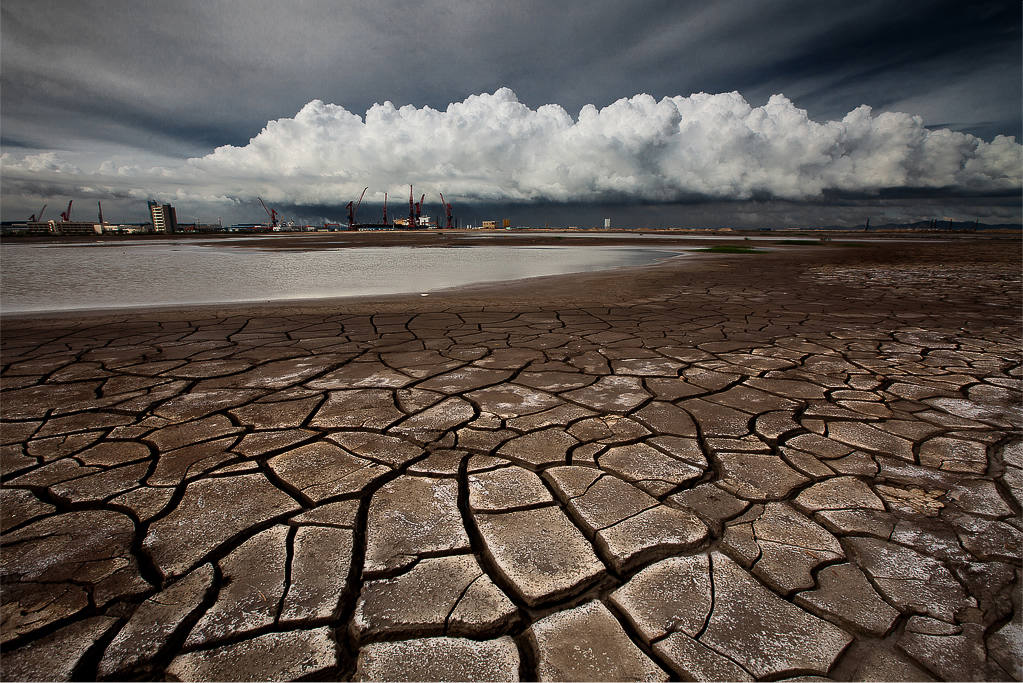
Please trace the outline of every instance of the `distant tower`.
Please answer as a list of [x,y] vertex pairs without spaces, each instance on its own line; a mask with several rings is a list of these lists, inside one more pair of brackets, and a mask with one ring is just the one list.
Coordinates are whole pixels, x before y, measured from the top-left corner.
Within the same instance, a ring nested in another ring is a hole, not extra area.
[[611,227],[611,218],[605,218],[604,221],[604,229],[610,229]]
[[165,229],[165,222],[162,208],[159,203],[153,200],[149,200],[147,203],[151,217],[151,221],[155,232],[163,232]]
[[177,232],[176,212],[173,206],[169,204],[161,205],[152,199],[147,202],[150,213],[153,226],[155,232],[164,232],[170,234]]
[[165,204],[163,207],[166,223],[167,233],[174,233],[178,232],[178,227],[175,208],[169,204]]
[[415,219],[415,205],[413,197],[413,187],[410,183],[409,210],[409,214],[408,225],[409,229],[414,229],[416,220]]

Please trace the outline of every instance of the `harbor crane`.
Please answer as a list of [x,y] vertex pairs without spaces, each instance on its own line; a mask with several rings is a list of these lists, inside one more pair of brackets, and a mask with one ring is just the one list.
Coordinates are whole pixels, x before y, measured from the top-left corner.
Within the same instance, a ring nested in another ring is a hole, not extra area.
[[441,202],[445,212],[446,216],[446,225],[447,229],[452,229],[452,215],[451,211],[452,207],[450,203],[446,203],[442,193],[440,193]]
[[357,202],[351,201],[346,205],[348,212],[348,221],[349,229],[354,229],[357,211],[363,199],[368,187],[366,187],[362,192]]
[[269,209],[265,204],[261,198],[257,196],[259,202],[266,212],[270,220],[270,227],[274,228],[278,226],[278,215],[275,209]]
[[415,204],[415,222],[414,226],[417,228],[419,227],[421,212],[423,203],[425,199],[425,192],[421,197],[420,201]]
[[48,205],[44,203],[44,204],[37,214],[32,214],[29,219],[29,222],[34,222],[39,221],[41,222],[44,213]]
[[66,222],[70,222],[71,209],[73,200],[69,200],[69,204],[66,210],[67,211],[60,213],[61,221]]

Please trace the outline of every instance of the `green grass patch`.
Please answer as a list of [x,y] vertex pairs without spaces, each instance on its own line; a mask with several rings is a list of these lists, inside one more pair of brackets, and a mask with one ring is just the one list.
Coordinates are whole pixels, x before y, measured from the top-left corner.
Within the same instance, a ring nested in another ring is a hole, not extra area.
[[699,251],[713,253],[746,254],[751,253],[763,253],[759,250],[754,248],[741,246],[729,245],[717,245],[703,248],[696,250]]

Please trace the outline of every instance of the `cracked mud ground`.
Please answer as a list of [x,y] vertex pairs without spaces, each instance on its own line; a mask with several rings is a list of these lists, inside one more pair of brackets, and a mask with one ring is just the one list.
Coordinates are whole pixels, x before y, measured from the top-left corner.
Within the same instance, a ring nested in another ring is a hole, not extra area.
[[973,241],[958,244],[805,249],[795,252],[679,260],[640,270],[571,277],[438,296],[247,311],[213,310],[4,321],[2,363],[2,674],[4,679],[138,679],[773,680],[803,676],[850,680],[1019,679],[1023,630],[1019,596],[1023,487],[1019,241]]

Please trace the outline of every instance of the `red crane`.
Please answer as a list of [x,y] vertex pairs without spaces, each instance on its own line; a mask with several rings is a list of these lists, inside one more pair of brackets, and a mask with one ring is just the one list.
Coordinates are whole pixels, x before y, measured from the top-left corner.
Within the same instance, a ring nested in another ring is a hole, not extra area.
[[61,221],[66,222],[70,222],[70,217],[73,200],[69,200],[69,203],[66,211],[60,214]]
[[365,187],[361,194],[359,199],[355,207],[355,212],[357,216],[358,207],[359,208],[360,207],[366,192],[368,189],[368,187]]
[[275,209],[269,209],[260,197],[256,197],[261,205],[264,209],[270,219],[270,227],[273,228],[278,226],[278,217],[277,213]]
[[387,223],[387,194],[385,191],[385,195],[383,207],[383,218],[382,222],[385,226]]
[[368,187],[366,187],[362,192],[357,203],[351,200],[346,206],[348,213],[348,219],[349,229],[354,229],[357,211],[363,199]]
[[440,193],[442,204],[446,214],[446,226],[448,229],[452,229],[452,214],[451,212],[452,206],[445,201],[442,193]]
[[425,192],[421,197],[420,201],[415,204],[415,227],[419,227],[422,206],[425,198]]
[[44,204],[43,206],[37,214],[31,214],[29,221],[31,222],[42,221],[43,214],[48,204]]

